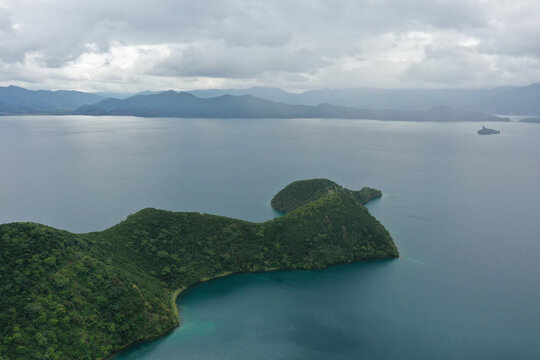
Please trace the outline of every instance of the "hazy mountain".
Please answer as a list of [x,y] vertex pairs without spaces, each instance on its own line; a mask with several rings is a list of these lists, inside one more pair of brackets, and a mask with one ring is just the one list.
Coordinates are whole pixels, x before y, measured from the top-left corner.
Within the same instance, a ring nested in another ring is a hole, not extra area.
[[520,120],[520,122],[531,123],[535,123],[540,124],[540,117],[536,118],[529,118]]
[[[484,90],[471,90],[449,89],[429,90],[425,89],[413,90],[353,89],[325,89],[313,90],[298,94],[271,87],[254,87],[246,89],[232,89],[196,90],[188,92],[200,99],[212,99],[227,95],[240,96],[249,95],[281,104],[258,103],[254,100],[244,100],[243,106],[271,106],[277,117],[289,117],[293,114],[299,113],[299,117],[306,117],[312,110],[304,108],[283,108],[284,105],[316,106],[322,104],[330,104],[358,109],[369,109],[380,110],[391,109],[411,111],[424,110],[440,107],[447,107],[496,114],[517,114],[540,115],[540,83],[522,87],[502,87]],[[90,93],[63,90],[55,91],[42,90],[34,91],[14,86],[0,87],[0,114],[26,114],[67,113],[79,107],[96,103],[106,98],[127,99],[135,97],[127,94],[105,93]],[[222,110],[226,110],[226,114],[211,113],[207,116],[232,117],[235,112],[227,108],[225,99]],[[160,95],[166,91],[144,91],[134,96]],[[260,109],[261,115],[254,117],[266,117],[269,109]],[[214,107],[220,101],[213,100]],[[143,104],[139,104],[136,108],[140,110]],[[126,112],[126,106],[121,110]],[[112,110],[103,108],[106,112]],[[256,109],[251,109],[256,113]]]
[[425,111],[371,110],[325,104],[314,106],[286,104],[267,100],[248,95],[235,96],[231,95],[224,95],[208,98],[201,98],[186,92],[176,92],[172,91],[148,95],[139,95],[124,99],[107,99],[95,104],[82,106],[75,111],[76,114],[93,115],[127,115],[147,117],[239,118],[340,118],[419,121],[510,121],[506,119],[488,115],[477,112],[457,110],[446,107],[438,107]]
[[198,97],[204,98],[208,98],[226,95],[233,95],[237,96],[246,95],[250,95],[261,98],[278,102],[281,102],[299,105],[318,105],[328,101],[322,101],[312,104],[303,103],[300,98],[298,98],[297,94],[286,91],[278,88],[270,87],[253,87],[246,89],[220,89],[198,90],[193,90],[188,92]]
[[311,117],[315,116],[314,107],[297,105],[284,104],[262,99],[249,95],[236,96],[230,95],[225,95],[209,98],[201,98],[186,92],[175,92],[171,90],[165,92],[146,95],[137,95],[123,100],[115,99],[107,99],[95,104],[82,106],[76,110],[77,114],[154,116],[161,117],[186,117],[241,118],[251,117],[256,118],[265,118],[274,117],[279,118],[302,117]]
[[124,99],[134,95],[134,93],[127,93],[107,92],[95,92],[91,94],[93,94],[97,95],[101,97],[101,99],[110,98]]
[[57,91],[39,90],[35,91],[22,88],[15,86],[10,86],[6,87],[0,87],[0,114],[12,114],[41,113],[52,112],[69,109],[74,109],[83,105],[97,102],[104,99],[100,95],[93,94],[76,91],[61,90]]
[[522,87],[502,87],[491,89],[470,90],[458,89],[440,89],[436,90],[422,89],[413,90],[355,89],[325,89],[313,90],[298,94],[284,91],[280,89],[263,87],[245,89],[213,90],[196,90],[190,92],[199,97],[212,97],[225,94],[238,95],[248,94],[270,100],[292,104],[307,105],[314,106],[323,103],[360,108],[410,110],[426,110],[434,107],[443,106],[489,113],[504,114],[525,114],[540,115],[540,83]]

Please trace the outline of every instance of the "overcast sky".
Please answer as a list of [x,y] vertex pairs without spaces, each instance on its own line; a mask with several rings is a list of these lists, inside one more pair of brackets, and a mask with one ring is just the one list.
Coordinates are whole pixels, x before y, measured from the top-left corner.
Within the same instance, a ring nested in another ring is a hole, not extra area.
[[0,0],[0,85],[14,84],[34,89],[68,89],[129,92],[160,89],[241,88],[252,86],[276,86],[291,90],[302,90],[325,87],[338,88],[349,87],[396,88],[490,87],[502,85],[523,85],[540,81],[540,0],[365,0],[361,1],[315,0],[240,1],[166,0]]

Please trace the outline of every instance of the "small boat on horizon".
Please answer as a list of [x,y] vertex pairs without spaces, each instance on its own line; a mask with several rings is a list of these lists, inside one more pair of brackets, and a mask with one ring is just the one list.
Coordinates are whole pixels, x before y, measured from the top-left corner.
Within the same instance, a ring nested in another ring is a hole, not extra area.
[[476,132],[480,135],[489,135],[500,134],[500,131],[498,130],[491,129],[484,126],[481,127],[483,128],[479,130]]

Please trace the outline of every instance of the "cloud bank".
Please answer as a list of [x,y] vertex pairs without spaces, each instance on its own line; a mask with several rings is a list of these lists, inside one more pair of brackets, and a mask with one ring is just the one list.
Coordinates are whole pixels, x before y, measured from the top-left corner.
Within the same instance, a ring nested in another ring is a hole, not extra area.
[[0,85],[14,84],[34,89],[74,89],[90,91],[137,91],[149,89],[187,89],[274,86],[295,90],[329,87],[415,88],[486,87],[505,85],[522,85],[540,81],[540,4],[537,0],[408,0],[371,0],[339,2],[326,0],[270,1],[229,0],[213,1],[144,0],[132,1],[4,0],[0,5]]

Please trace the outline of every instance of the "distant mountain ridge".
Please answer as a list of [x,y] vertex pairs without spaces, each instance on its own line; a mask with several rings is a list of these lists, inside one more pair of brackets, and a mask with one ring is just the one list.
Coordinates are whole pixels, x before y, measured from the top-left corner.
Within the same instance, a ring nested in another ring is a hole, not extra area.
[[[188,92],[162,91],[145,91],[129,97],[125,94],[117,94],[116,98],[105,98],[106,93],[88,93],[77,91],[60,90],[56,91],[42,90],[30,90],[14,86],[0,87],[0,115],[47,114],[126,115],[144,116],[203,117],[304,118],[308,117],[363,118],[386,120],[445,121],[501,121],[501,119],[478,113],[504,114],[509,113],[540,115],[540,84],[534,84],[524,87],[506,87],[484,90],[411,90],[329,89],[313,90],[298,94],[288,92],[278,88],[262,87],[255,87],[247,89],[203,90],[196,90]],[[453,110],[462,108],[468,111]]]
[[516,87],[512,86],[473,90],[461,89],[380,89],[351,88],[347,89],[324,89],[312,90],[301,93],[291,93],[278,88],[264,87],[254,87],[247,89],[208,90],[194,90],[189,92],[200,97],[212,97],[225,94],[238,95],[248,94],[270,100],[292,104],[315,106],[322,103],[329,103],[340,106],[347,106],[359,108],[368,108],[378,110],[391,109],[411,111],[416,110],[425,110],[440,106],[445,106],[460,109],[496,114],[540,115],[540,84],[534,83],[528,86]]
[[520,120],[520,122],[529,123],[533,123],[540,124],[540,117],[536,118],[529,118]]
[[0,114],[22,114],[53,113],[75,109],[83,105],[97,102],[103,100],[104,97],[94,94],[77,91],[61,90],[56,91],[44,90],[30,90],[12,85],[5,87],[0,87]]
[[125,99],[107,99],[92,105],[85,105],[75,110],[73,114],[86,115],[116,115],[150,117],[214,118],[330,118],[416,121],[510,121],[507,119],[476,112],[456,110],[446,107],[438,107],[425,111],[373,110],[323,104],[315,106],[295,105],[271,101],[249,95],[234,96],[229,94],[208,98],[201,98],[186,92],[175,92],[171,90],[165,92],[146,95],[138,95]]

